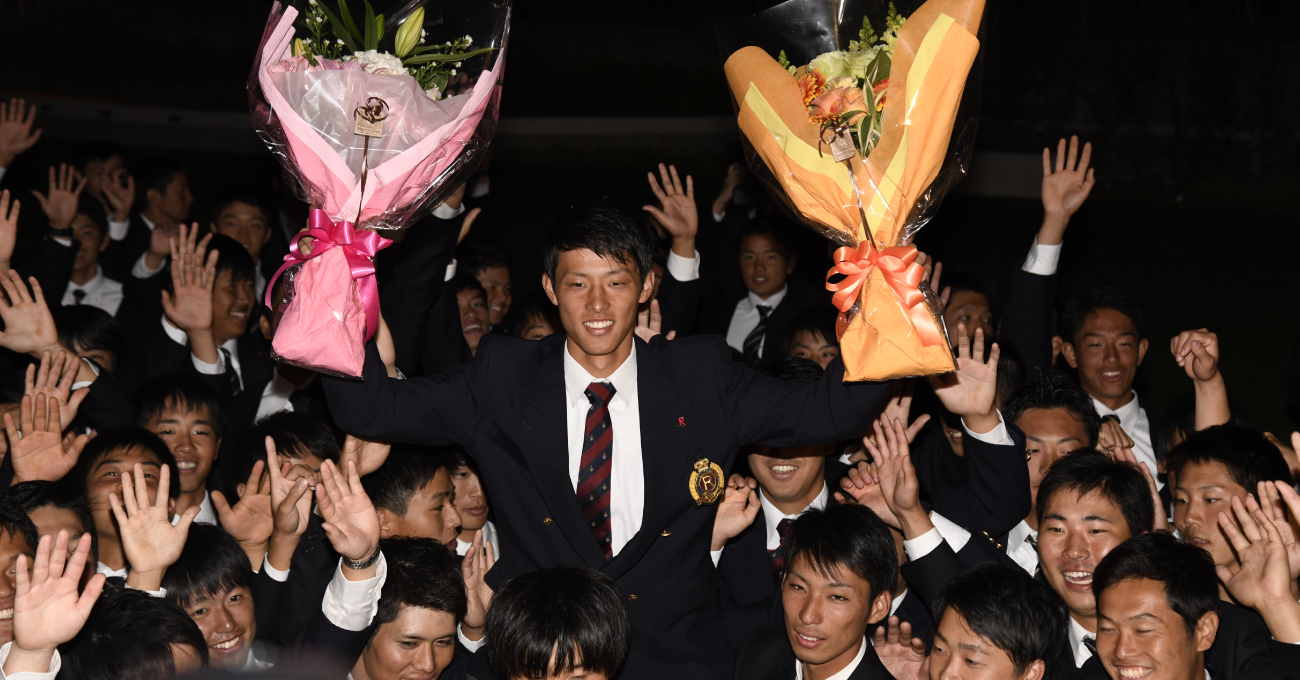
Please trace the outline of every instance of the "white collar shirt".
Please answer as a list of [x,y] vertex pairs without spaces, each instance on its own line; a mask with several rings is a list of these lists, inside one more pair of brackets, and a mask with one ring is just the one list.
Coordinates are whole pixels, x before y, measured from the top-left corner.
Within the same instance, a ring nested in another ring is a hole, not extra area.
[[[758,309],[760,305],[768,307],[774,311],[781,303],[789,290],[788,285],[765,300],[751,291],[748,295],[737,303],[726,336],[727,344],[737,351],[744,351],[744,341],[760,322],[762,316]],[[759,353],[763,353],[763,344],[766,340],[760,340]]]
[[[191,353],[191,361],[197,371],[202,374],[215,375],[224,373],[226,369],[226,364],[228,360],[240,384],[242,390],[243,384],[237,338],[230,338],[219,346],[220,351],[218,353],[218,361],[214,363],[205,363]],[[164,330],[170,339],[177,343],[189,347],[188,334],[183,330],[173,325],[164,315],[161,320]]]
[[1076,666],[1076,668],[1080,668],[1093,656],[1084,643],[1085,637],[1092,637],[1095,641],[1095,634],[1088,631],[1072,617],[1069,617],[1069,628],[1070,644]]
[[[72,306],[77,304],[88,305],[102,309],[110,315],[115,316],[123,298],[123,287],[120,282],[110,279],[103,274],[102,267],[97,266],[95,276],[84,284],[78,284],[70,280],[60,303],[65,306]],[[84,293],[79,304],[75,293],[79,291]]]
[[765,497],[760,488],[759,495],[764,517],[766,533],[766,542],[767,550],[774,550],[780,546],[780,537],[777,527],[781,520],[788,519],[792,521],[805,512],[811,509],[818,510],[824,509],[828,501],[829,493],[824,481],[819,494],[807,507],[795,514],[785,515]]
[[609,382],[616,390],[608,406],[612,430],[612,448],[613,454],[610,482],[611,554],[618,554],[625,544],[640,530],[643,516],[644,486],[638,395],[638,376],[635,347],[624,362],[607,378],[598,380],[589,374],[572,356],[567,342],[563,357],[566,396],[569,475],[575,491],[575,504],[582,454],[586,420],[591,404],[584,392],[592,382]]
[[[1149,419],[1145,410],[1141,408],[1138,395],[1134,392],[1130,401],[1118,409],[1111,409],[1094,398],[1093,403],[1099,416],[1115,415],[1124,431],[1134,443],[1133,452],[1139,462],[1146,462],[1149,470],[1155,475],[1157,469]],[[1163,484],[1157,479],[1158,488],[1163,488]]]
[[[853,661],[842,670],[825,679],[827,680],[848,680],[860,664],[864,658],[867,647],[871,642],[869,638],[864,637],[863,641],[856,656]],[[795,680],[803,680],[805,676],[803,672],[803,663],[796,660],[795,669],[796,671]]]
[[1029,541],[1031,537],[1036,541],[1039,533],[1033,529],[1023,519],[1008,534],[1006,546],[1006,551],[1009,557],[1033,577],[1039,564],[1038,554],[1035,545]]
[[255,420],[277,412],[294,410],[290,397],[297,388],[293,383],[281,376],[277,369],[264,389],[259,404]]
[[[484,543],[490,545],[493,551],[494,559],[500,559],[498,536],[497,530],[493,522],[487,521],[482,528]],[[458,537],[456,540],[456,554],[463,557],[468,551],[472,543],[462,540]]]

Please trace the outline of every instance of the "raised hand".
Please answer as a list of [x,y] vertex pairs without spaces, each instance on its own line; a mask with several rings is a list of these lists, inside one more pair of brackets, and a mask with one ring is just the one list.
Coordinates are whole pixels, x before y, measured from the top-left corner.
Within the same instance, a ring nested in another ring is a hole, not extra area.
[[47,196],[37,191],[32,192],[36,197],[52,228],[58,230],[69,228],[77,213],[78,200],[88,181],[74,168],[65,164],[61,164],[57,173],[52,165],[49,170],[49,192]]
[[890,616],[885,625],[878,627],[874,634],[874,648],[883,664],[895,680],[922,680],[921,667],[927,656],[924,639],[912,637],[912,625],[908,622],[901,622],[897,616]]
[[1109,455],[1114,449],[1132,449],[1134,445],[1133,441],[1125,432],[1117,419],[1111,419],[1102,421],[1097,440],[1096,449]]
[[21,554],[16,560],[16,593],[13,612],[14,640],[2,674],[12,677],[19,672],[47,673],[56,648],[74,637],[81,630],[103,588],[106,577],[100,573],[91,577],[83,591],[79,592],[79,582],[91,552],[91,535],[83,534],[69,558],[69,536],[67,531],[60,531],[56,537],[44,535],[37,546],[34,562]]
[[469,549],[464,556],[461,567],[467,595],[467,610],[461,625],[461,631],[469,640],[476,641],[482,639],[488,609],[494,593],[492,589],[485,581],[486,574],[496,564],[492,545],[484,540],[481,528],[476,533]]
[[482,209],[476,207],[466,213],[459,231],[457,239],[457,246],[461,243],[470,232],[473,223],[481,213]]
[[25,395],[32,396],[43,394],[58,401],[59,420],[63,423],[71,423],[77,414],[81,403],[89,392],[89,388],[82,388],[74,391],[70,388],[75,384],[81,362],[79,358],[74,358],[66,351],[57,351],[51,363],[51,352],[47,351],[42,353],[39,367],[29,364],[25,378]]
[[199,226],[196,222],[189,230],[183,223],[179,228],[179,238],[169,240],[172,261],[171,272],[173,292],[162,291],[162,305],[169,321],[182,330],[206,330],[212,327],[212,295],[218,251],[212,251],[204,264],[204,256],[211,234],[196,243]]
[[890,510],[897,519],[905,538],[909,540],[919,537],[934,527],[921,505],[919,495],[920,485],[912,462],[903,424],[899,420],[874,423],[875,437],[864,437],[863,443],[876,461],[877,473],[883,497]]
[[727,484],[724,495],[718,507],[715,517],[710,550],[715,551],[723,549],[727,541],[741,533],[753,523],[761,506],[756,490],[757,482],[751,478],[747,479],[738,474],[733,474]]
[[255,463],[246,483],[242,494],[235,505],[231,506],[221,491],[211,491],[211,501],[217,513],[220,525],[239,542],[249,556],[251,566],[259,568],[273,529],[273,519],[271,509],[271,479],[263,474],[265,463],[259,460]]
[[[1286,481],[1263,481],[1258,483],[1257,491],[1259,499],[1258,504],[1266,516],[1272,520],[1277,528],[1288,557],[1288,565],[1293,583],[1293,589],[1298,586],[1294,582],[1300,578],[1300,542],[1297,538],[1297,530],[1293,523],[1300,520],[1300,494]],[[1254,503],[1254,499],[1247,497],[1248,506]],[[1297,600],[1300,600],[1300,592],[1296,592]],[[1288,510],[1290,517],[1288,522]]]
[[1084,144],[1081,157],[1078,153],[1078,136],[1071,136],[1067,155],[1066,139],[1062,138],[1058,144],[1054,171],[1049,148],[1043,149],[1043,177],[1041,194],[1045,215],[1043,226],[1039,233],[1038,243],[1045,245],[1060,243],[1069,218],[1080,208],[1089,195],[1095,183],[1094,171],[1089,168],[1091,153],[1091,143]]
[[42,352],[54,349],[58,343],[57,327],[47,306],[40,285],[34,277],[30,278],[31,293],[17,271],[0,272],[0,287],[6,295],[0,297],[0,318],[4,323],[4,330],[0,332],[0,346],[20,354],[30,354],[39,357]]
[[1115,461],[1128,463],[1138,468],[1146,481],[1151,495],[1154,509],[1153,531],[1174,531],[1174,527],[1170,522],[1162,499],[1152,473],[1145,462],[1139,462],[1131,447],[1114,446],[1111,450],[1102,452]]
[[344,478],[332,461],[326,460],[321,467],[321,481],[316,488],[316,495],[319,511],[323,520],[322,527],[335,550],[348,560],[360,561],[371,556],[377,548],[380,535],[379,519],[373,506],[363,488],[354,463],[348,462],[348,475]]
[[363,477],[378,470],[386,460],[391,450],[391,444],[385,442],[371,441],[347,433],[340,456],[339,467],[341,472],[348,469],[347,465],[349,461],[353,462],[357,471]]
[[1290,439],[1291,442],[1290,447],[1270,432],[1263,432],[1264,437],[1278,448],[1292,473],[1293,477],[1300,477],[1300,458],[1297,454],[1300,449],[1300,432],[1292,432]]
[[1178,365],[1184,369],[1188,377],[1202,382],[1211,380],[1218,376],[1219,348],[1216,335],[1204,328],[1197,330],[1182,332],[1170,341],[1171,351]]
[[2,190],[0,194],[0,271],[7,272],[11,261],[16,239],[21,203],[16,199],[11,200],[9,190]]
[[1289,569],[1287,552],[1275,522],[1258,507],[1251,513],[1237,495],[1231,501],[1233,516],[1219,512],[1218,523],[1238,554],[1240,566],[1236,570],[1223,565],[1216,565],[1216,572],[1231,595],[1243,605],[1253,608],[1263,616],[1270,631],[1278,641],[1292,643],[1300,642],[1300,605],[1292,591],[1293,580]]
[[10,445],[9,452],[14,470],[13,483],[38,480],[59,481],[72,470],[89,438],[84,434],[76,436],[69,446],[65,447],[57,399],[41,394],[23,397],[20,410],[21,436],[15,427],[11,413],[4,413],[4,422]]
[[723,214],[734,196],[735,190],[743,183],[747,172],[744,165],[740,163],[732,163],[729,167],[721,190],[711,207],[714,214]]
[[901,531],[901,524],[886,502],[875,464],[863,461],[848,470],[847,474],[840,483],[843,494],[836,492],[836,501],[849,502],[848,498],[861,505],[868,507],[888,525]]
[[932,377],[928,379],[935,393],[949,411],[962,417],[966,426],[976,433],[991,432],[1000,422],[994,407],[997,387],[997,366],[1001,350],[994,342],[986,361],[984,357],[984,336],[981,328],[976,329],[973,342],[968,345],[968,338],[965,324],[958,324],[957,345],[958,352],[957,371],[953,374]]
[[0,167],[8,167],[17,156],[31,148],[40,138],[42,131],[38,129],[33,133],[32,129],[36,113],[36,106],[27,107],[24,99],[12,98],[7,105],[0,101]]
[[101,183],[101,189],[105,200],[112,209],[111,219],[116,222],[125,222],[129,220],[135,196],[135,186],[134,179],[127,172],[125,168],[120,168]]
[[200,510],[198,505],[188,508],[173,527],[169,501],[170,469],[166,464],[160,467],[157,492],[151,504],[142,464],[135,463],[132,475],[122,475],[122,499],[118,500],[117,493],[109,493],[110,506],[118,524],[123,551],[131,568],[127,582],[132,588],[148,591],[159,591],[165,571],[181,554],[191,523]]
[[[891,389],[889,397],[882,411],[882,417],[888,420],[898,420],[904,423],[908,423],[915,387],[914,378],[905,380],[896,380]],[[913,443],[918,433],[930,419],[929,414],[922,414],[906,428],[906,437],[909,444]]]
[[659,163],[660,180],[652,172],[647,174],[651,190],[663,208],[658,208],[652,205],[642,206],[644,210],[656,218],[673,239],[673,252],[682,257],[693,258],[695,251],[695,240],[698,229],[698,215],[695,203],[692,177],[687,175],[684,189],[675,167]]
[[299,477],[295,480],[286,479],[292,464],[287,461],[281,466],[278,461],[274,440],[268,435],[265,441],[267,459],[266,468],[270,482],[269,490],[273,527],[266,558],[274,568],[284,572],[289,569],[292,555],[309,523],[312,497],[308,490],[314,486],[311,477]]
[[[644,341],[649,342],[651,338],[661,333],[662,327],[662,319],[658,299],[650,301],[646,308],[638,312],[637,325],[634,330],[637,336]],[[670,330],[664,339],[671,340],[675,339],[675,330]]]

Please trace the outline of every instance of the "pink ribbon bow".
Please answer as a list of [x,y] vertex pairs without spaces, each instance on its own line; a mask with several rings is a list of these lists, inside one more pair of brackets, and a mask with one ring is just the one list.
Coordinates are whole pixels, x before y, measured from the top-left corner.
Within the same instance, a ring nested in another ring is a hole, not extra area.
[[[287,268],[320,256],[335,247],[341,247],[349,266],[352,278],[356,281],[363,301],[366,320],[366,341],[373,337],[377,329],[380,313],[380,308],[373,259],[377,252],[391,245],[392,241],[371,230],[357,233],[351,221],[333,222],[322,209],[312,209],[309,214],[307,230],[295,235],[290,246],[290,253],[284,256],[285,263],[280,267],[267,284],[265,299],[267,307],[272,309],[271,298],[275,282]],[[299,241],[306,236],[315,238],[310,255],[304,255],[299,248]]]

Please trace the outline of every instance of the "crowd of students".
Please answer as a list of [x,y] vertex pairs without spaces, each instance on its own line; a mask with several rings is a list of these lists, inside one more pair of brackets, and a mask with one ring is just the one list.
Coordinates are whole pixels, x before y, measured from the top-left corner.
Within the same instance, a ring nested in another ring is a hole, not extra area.
[[[549,217],[540,288],[518,295],[506,252],[480,233],[492,210],[489,178],[481,172],[376,258],[383,317],[360,381],[327,376],[274,361],[269,345],[291,294],[272,275],[305,221],[306,207],[268,187],[233,184],[217,192],[203,222],[195,222],[186,166],[172,157],[131,158],[109,143],[86,143],[40,187],[14,186],[3,170],[40,139],[32,108],[16,99],[0,106],[0,410],[5,414],[0,487],[0,678],[153,678],[202,672],[386,679],[769,678],[774,680],[1148,678],[1164,680],[1300,678],[1299,434],[1288,443],[1258,432],[1225,387],[1216,334],[1201,327],[1152,348],[1137,301],[1116,287],[1093,287],[1056,309],[1057,266],[1069,221],[1093,189],[1090,146],[1064,140],[1043,154],[1043,223],[1004,297],[980,269],[926,263],[958,361],[955,374],[887,383],[844,383],[833,309],[822,281],[829,262],[825,241],[788,223],[738,163],[708,210],[696,199],[692,178],[662,165],[648,175],[650,203],[638,212],[597,200]],[[1132,387],[1142,361],[1172,361],[1185,370],[1189,394],[1160,413]],[[18,254],[19,213],[39,209],[45,228]]]

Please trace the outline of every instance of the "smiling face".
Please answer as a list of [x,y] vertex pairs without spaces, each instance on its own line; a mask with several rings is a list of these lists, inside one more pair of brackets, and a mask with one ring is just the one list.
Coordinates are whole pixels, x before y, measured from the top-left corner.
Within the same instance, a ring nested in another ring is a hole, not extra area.
[[[1038,489],[1050,466],[1065,455],[1088,447],[1091,443],[1086,428],[1064,408],[1027,409],[1014,424],[1025,433],[1031,486],[1031,501],[1036,501]],[[1027,519],[1031,526],[1037,524],[1037,509],[1032,506]]]
[[946,609],[937,629],[930,659],[929,680],[1041,680],[1045,670],[1045,661],[1036,660],[1022,673],[1016,673],[1015,664],[1007,653],[970,629],[966,620],[955,608],[950,606]]
[[512,302],[510,270],[504,266],[486,267],[475,276],[486,292],[489,323],[494,326],[500,323],[508,311]]
[[431,480],[412,495],[405,513],[400,515],[382,508],[378,510],[382,537],[399,536],[431,538],[454,549],[461,519],[454,504],[454,486],[447,468],[441,468]]
[[992,323],[993,319],[990,307],[990,303],[986,295],[972,290],[960,290],[950,294],[950,298],[944,309],[943,316],[951,338],[955,343],[957,326],[960,323],[965,324],[968,334],[973,335],[977,328],[982,328],[986,338],[993,337],[994,331]]
[[470,535],[464,540],[472,540],[474,532],[484,526],[488,520],[489,505],[479,477],[468,466],[459,466],[450,474],[454,488],[454,506],[460,518],[461,533]]
[[34,561],[35,555],[34,547],[29,545],[25,537],[20,533],[12,534],[0,529],[0,568],[4,568],[4,575],[0,580],[0,645],[14,640],[13,629],[14,600],[17,586],[17,558],[21,555],[27,555],[29,566]]
[[219,345],[232,338],[237,338],[245,333],[255,300],[254,283],[250,277],[235,281],[232,276],[232,270],[226,269],[218,274],[214,286],[212,300],[213,322],[213,332],[215,341]]
[[793,272],[797,259],[770,234],[747,234],[740,240],[739,259],[742,279],[747,289],[763,299],[767,299],[785,288],[788,275]]
[[596,377],[608,377],[593,371],[595,363],[610,363],[609,372],[617,368],[631,352],[638,305],[650,299],[654,276],[649,273],[643,282],[634,264],[601,257],[586,248],[559,253],[555,282],[543,274],[543,286],[552,302],[558,305],[562,325],[568,337],[570,354]]
[[221,210],[215,223],[209,225],[213,232],[231,237],[245,247],[256,261],[262,249],[269,240],[272,234],[268,218],[259,207],[239,201],[234,201]]
[[158,487],[161,462],[152,452],[140,447],[134,447],[127,449],[114,449],[104,455],[89,472],[87,482],[87,502],[94,516],[99,535],[118,535],[109,500],[110,493],[122,498],[122,477],[133,474],[134,464],[142,464],[149,499],[155,499]]
[[447,612],[403,605],[394,620],[380,625],[371,642],[366,648],[353,669],[353,677],[371,680],[434,680],[451,663],[456,647],[456,616]]
[[485,298],[481,292],[472,288],[457,292],[458,311],[464,337],[472,353],[476,352],[479,342],[489,329],[489,315]]
[[816,333],[806,330],[797,330],[792,335],[790,345],[790,356],[812,360],[825,369],[833,359],[839,356],[840,350],[838,343],[832,341],[822,337],[820,333]]
[[1238,496],[1244,501],[1249,491],[1234,481],[1226,466],[1216,461],[1186,463],[1182,466],[1175,477],[1176,483],[1173,495],[1174,516],[1173,521],[1183,539],[1188,543],[1204,549],[1210,553],[1215,563],[1235,570],[1239,565],[1239,561],[1229,541],[1218,524],[1218,512],[1226,512],[1232,517],[1230,501],[1233,494]]
[[852,571],[841,566],[824,574],[801,556],[787,566],[782,588],[782,598],[787,636],[797,658],[804,664],[818,667],[817,677],[828,677],[846,667],[856,656],[864,640],[867,625],[880,621],[887,615],[892,597],[887,591],[872,595],[870,584]]
[[1137,329],[1129,317],[1116,310],[1101,309],[1089,314],[1073,341],[1062,344],[1062,351],[1068,364],[1078,371],[1080,386],[1090,395],[1114,409],[1130,401],[1133,381],[1148,347],[1147,339],[1139,339]]
[[212,416],[205,404],[192,409],[188,405],[169,402],[164,410],[147,424],[146,429],[159,436],[166,444],[176,459],[182,493],[192,493],[204,489],[220,445],[220,439],[216,434]]
[[239,585],[222,593],[191,602],[185,610],[199,627],[208,645],[210,667],[221,669],[239,669],[246,663],[256,632],[254,605],[249,588]]
[[764,496],[786,514],[794,514],[800,512],[819,495],[824,485],[825,458],[834,448],[833,444],[777,449],[757,445],[748,456],[751,472],[759,484]]
[[1212,612],[1205,614],[1189,634],[1182,617],[1170,607],[1163,583],[1146,578],[1131,578],[1112,585],[1102,593],[1099,604],[1099,617],[1096,643],[1097,655],[1112,678],[1155,680],[1199,680],[1204,677],[1204,654],[1214,641],[1218,625],[1218,615]]
[[1131,533],[1119,506],[1099,492],[1093,491],[1081,496],[1073,489],[1065,488],[1054,493],[1044,509],[1038,540],[1038,551],[1043,574],[1051,587],[1062,597],[1074,618],[1087,629],[1091,626],[1096,614],[1096,603],[1092,590],[1092,579],[1097,565],[1113,548],[1129,538]]

